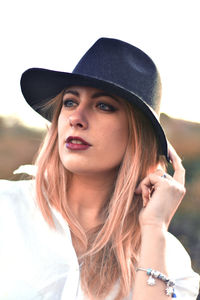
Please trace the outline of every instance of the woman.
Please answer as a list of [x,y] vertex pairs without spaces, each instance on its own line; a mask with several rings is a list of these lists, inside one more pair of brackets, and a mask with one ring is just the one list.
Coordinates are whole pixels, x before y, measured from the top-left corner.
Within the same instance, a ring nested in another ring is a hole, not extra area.
[[[161,86],[158,72],[152,60],[140,50],[131,45],[115,39],[102,38],[91,47],[77,65],[72,74],[41,69],[29,69],[22,75],[21,84],[23,94],[27,103],[52,123],[36,161],[37,169],[35,181],[2,182],[1,196],[2,232],[4,239],[0,254],[2,285],[0,299],[119,299],[132,299],[136,300],[157,299],[161,300],[175,298],[191,300],[197,298],[199,278],[192,270],[190,259],[182,246],[167,230],[171,220],[185,193],[184,182],[184,169],[178,156],[173,148],[167,144],[166,138],[158,119]],[[174,170],[173,177],[166,173],[166,160],[172,163]]]

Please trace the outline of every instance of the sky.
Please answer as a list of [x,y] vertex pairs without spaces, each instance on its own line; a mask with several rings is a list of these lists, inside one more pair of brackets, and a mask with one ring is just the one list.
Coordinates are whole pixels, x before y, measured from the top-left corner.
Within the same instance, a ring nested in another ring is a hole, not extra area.
[[1,84],[0,115],[14,116],[27,125],[33,127],[46,127],[46,121],[31,109],[25,101],[20,91],[20,77],[25,70],[31,67],[38,67],[61,71],[71,72],[81,57],[96,40],[101,37],[109,37],[121,39],[140,48],[154,60],[160,72],[163,86],[161,111],[172,117],[200,123],[200,97],[199,93],[200,83],[200,20],[199,15],[200,7],[199,0],[125,0],[121,1],[115,0],[55,0],[3,0],[0,5],[1,50],[0,61],[0,80]]

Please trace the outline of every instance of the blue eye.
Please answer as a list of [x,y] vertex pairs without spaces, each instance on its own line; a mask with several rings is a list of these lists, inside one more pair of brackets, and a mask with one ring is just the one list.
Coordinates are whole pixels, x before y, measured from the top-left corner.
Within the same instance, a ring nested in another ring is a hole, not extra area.
[[74,107],[76,104],[77,103],[73,100],[67,99],[69,100],[64,100],[63,102],[63,106],[68,107]]
[[101,110],[108,111],[108,112],[111,111],[115,111],[116,109],[111,105],[103,103],[99,103],[98,106]]

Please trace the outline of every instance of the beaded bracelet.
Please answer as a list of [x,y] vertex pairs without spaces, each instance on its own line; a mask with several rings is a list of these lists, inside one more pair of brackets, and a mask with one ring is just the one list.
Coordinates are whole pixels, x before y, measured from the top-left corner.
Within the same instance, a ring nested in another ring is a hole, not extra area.
[[166,284],[165,294],[168,296],[171,296],[172,298],[176,298],[176,295],[174,291],[175,282],[167,277],[165,275],[158,271],[156,271],[152,269],[137,268],[136,271],[145,271],[146,273],[149,277],[147,281],[147,284],[151,286],[154,286],[156,284],[155,279],[156,278],[162,281]]

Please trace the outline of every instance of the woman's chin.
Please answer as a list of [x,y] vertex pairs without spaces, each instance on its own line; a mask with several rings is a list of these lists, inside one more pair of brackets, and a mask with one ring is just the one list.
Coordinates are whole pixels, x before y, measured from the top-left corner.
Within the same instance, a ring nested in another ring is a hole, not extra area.
[[96,172],[96,170],[94,166],[93,167],[89,167],[88,164],[85,165],[77,162],[77,161],[73,163],[72,161],[70,162],[62,162],[63,165],[65,169],[73,174],[81,175],[82,173],[82,175],[87,174],[91,174]]
[[102,176],[105,178],[107,178],[108,174],[111,173],[116,173],[117,169],[118,168],[102,168],[102,166],[99,166],[99,169],[98,166],[96,164],[92,164],[91,166],[87,164],[86,165],[80,164],[65,163],[63,165],[66,170],[75,175],[80,175],[96,177]]

